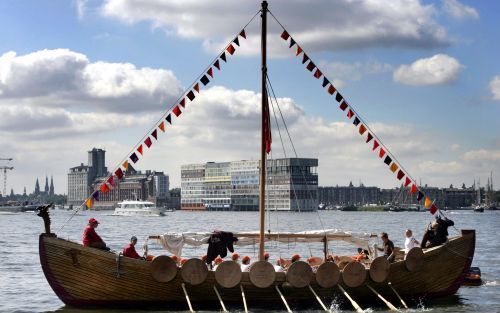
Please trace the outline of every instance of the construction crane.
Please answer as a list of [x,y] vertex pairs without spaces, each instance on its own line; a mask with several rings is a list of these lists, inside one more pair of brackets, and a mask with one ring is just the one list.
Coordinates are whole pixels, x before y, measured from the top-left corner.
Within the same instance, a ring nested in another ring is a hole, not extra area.
[[[3,192],[2,194],[5,198],[7,191],[7,170],[13,170],[14,168],[15,167],[4,166],[0,166],[0,170],[1,168],[3,171],[4,177]],[[8,161],[12,161],[14,159],[12,158],[0,158],[0,160]]]

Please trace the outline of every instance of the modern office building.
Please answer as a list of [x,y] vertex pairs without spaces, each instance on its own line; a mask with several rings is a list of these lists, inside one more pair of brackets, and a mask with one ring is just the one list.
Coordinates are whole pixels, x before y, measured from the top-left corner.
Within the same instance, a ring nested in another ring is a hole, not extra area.
[[83,203],[88,196],[90,189],[91,181],[89,173],[89,167],[81,163],[81,165],[71,168],[68,174],[68,201],[67,199],[69,205],[79,205]]
[[[260,161],[248,160],[229,162],[210,162],[203,164],[197,164],[183,165],[181,169],[181,208],[187,210],[224,210],[247,211],[257,211],[259,207],[259,171]],[[318,205],[317,193],[318,183],[317,169],[318,159],[292,158],[267,160],[267,175],[266,208],[272,210],[295,211],[309,211],[316,210]]]

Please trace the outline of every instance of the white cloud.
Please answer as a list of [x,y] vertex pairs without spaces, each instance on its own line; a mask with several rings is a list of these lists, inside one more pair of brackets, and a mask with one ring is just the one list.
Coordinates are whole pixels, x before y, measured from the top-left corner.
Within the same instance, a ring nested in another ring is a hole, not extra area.
[[453,17],[457,19],[465,19],[469,18],[473,19],[477,19],[479,18],[479,14],[475,8],[467,6],[463,4],[456,0],[443,0],[443,10],[448,14]]
[[443,162],[428,161],[424,161],[418,165],[419,170],[427,176],[443,174],[457,174],[461,173],[464,169],[463,165],[457,161]]
[[434,85],[438,85],[450,83],[456,80],[463,68],[457,59],[444,54],[438,54],[428,58],[419,59],[409,65],[402,65],[394,71],[393,76],[394,81],[399,83],[417,86]]
[[393,67],[389,64],[372,60],[365,62],[356,62],[352,63],[332,62],[333,63],[321,62],[320,67],[324,70],[328,77],[342,81],[340,82],[351,81],[358,81],[366,76],[379,74],[389,72],[393,70]]
[[[270,3],[270,9],[297,40],[308,51],[340,50],[373,47],[435,47],[444,46],[450,43],[445,29],[435,21],[434,16],[436,12],[432,5],[423,5],[420,0],[392,0],[389,5],[386,1],[363,0],[359,1],[342,0],[309,2],[300,0],[277,0]],[[142,21],[150,21],[153,27],[165,29],[168,34],[191,39],[202,39],[204,48],[211,52],[217,51],[232,38],[260,7],[257,2],[224,0],[218,1],[185,1],[163,0],[140,1],[134,0],[106,0],[102,7],[102,15],[119,19],[128,23],[136,23]],[[277,40],[268,40],[272,57],[281,45],[278,38],[281,28],[270,18],[269,27],[270,37]],[[258,22],[254,22],[249,28],[250,53],[259,54]]]
[[90,62],[85,55],[66,49],[57,49],[53,50],[43,50],[19,56],[14,52],[8,52],[0,56],[0,106],[3,99],[33,99],[37,104],[52,107],[78,107],[85,103],[88,110],[123,112],[154,111],[163,108],[165,104],[175,100],[182,91],[180,83],[171,71],[162,69],[142,68],[136,68],[134,64],[126,63]]
[[500,100],[500,76],[494,76],[491,80],[489,84],[490,90],[493,95],[493,99],[498,100]]
[[86,7],[88,0],[76,0],[76,4],[77,14],[78,19],[81,20],[84,18],[86,11]]
[[467,161],[475,162],[492,161],[500,161],[500,150],[494,150],[480,149],[478,150],[473,150],[469,151],[464,154],[464,159]]

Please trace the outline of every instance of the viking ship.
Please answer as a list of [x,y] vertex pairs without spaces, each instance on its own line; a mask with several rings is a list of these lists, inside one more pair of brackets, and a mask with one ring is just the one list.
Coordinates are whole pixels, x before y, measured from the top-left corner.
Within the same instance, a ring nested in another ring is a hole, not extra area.
[[[263,308],[280,310],[304,307],[328,311],[329,304],[335,299],[346,297],[358,312],[365,305],[386,305],[392,310],[397,310],[395,304],[406,306],[415,299],[444,297],[457,292],[470,268],[475,248],[475,230],[465,230],[442,245],[427,249],[413,248],[406,255],[398,254],[394,263],[389,263],[385,257],[373,257],[362,262],[323,262],[314,271],[308,263],[300,261],[292,263],[285,272],[276,272],[272,264],[265,260],[265,243],[273,241],[284,242],[315,242],[323,245],[325,261],[327,257],[329,243],[338,240],[350,242],[359,247],[370,249],[369,241],[377,235],[369,234],[359,234],[334,230],[307,231],[295,233],[285,232],[265,232],[265,211],[266,153],[269,147],[269,118],[267,78],[266,44],[268,5],[264,0],[259,11],[261,19],[262,69],[262,123],[259,211],[259,232],[232,232],[239,245],[259,244],[259,260],[251,264],[249,272],[242,272],[240,266],[233,261],[224,261],[215,270],[210,270],[204,262],[197,258],[191,258],[180,267],[167,255],[159,255],[151,261],[128,258],[112,252],[86,247],[81,244],[58,237],[51,229],[48,207],[39,207],[39,215],[44,219],[45,231],[39,238],[39,252],[41,267],[49,284],[57,296],[67,305],[77,307],[161,307],[167,309],[187,309],[191,310],[210,309],[218,310]],[[210,233],[183,233],[164,235],[152,235],[150,239],[162,242],[181,238],[182,244],[198,246],[207,244]],[[355,117],[355,127],[362,122],[359,116],[325,77],[322,85],[340,104],[340,108],[344,111],[349,108],[348,118]],[[290,47],[297,44],[297,55],[303,52],[305,62],[309,61],[307,69],[312,72],[316,66],[284,28],[281,38],[290,41]],[[425,207],[435,214],[438,209],[413,183],[409,191],[420,200],[425,200]],[[360,134],[368,133],[367,143],[376,138],[376,147],[382,144],[364,122],[359,127]],[[406,175],[405,187],[413,182],[405,171],[401,177],[401,169],[397,174],[399,181]],[[185,103],[183,98],[172,112],[178,117]],[[113,183],[112,176],[98,191],[105,193]],[[88,209],[97,197],[92,195],[83,203]],[[219,69],[219,58],[226,62],[226,54],[221,54],[213,65]],[[113,176],[119,179],[125,174],[118,167]],[[231,56],[236,49],[230,43],[225,49]],[[193,100],[195,93],[191,90],[185,94],[189,100]],[[324,74],[317,69],[313,76],[318,79]],[[206,86],[208,77],[204,74],[200,81]],[[389,150],[379,151],[380,159]],[[129,158],[135,163],[138,158],[135,154]],[[213,78],[212,67],[206,73]],[[157,128],[164,130],[163,120]],[[397,172],[390,161],[392,173]],[[164,120],[171,122],[170,113]],[[238,35],[246,38],[244,30]],[[199,92],[198,82],[193,89]],[[157,137],[156,128],[152,135]],[[238,46],[237,37],[233,42]]]

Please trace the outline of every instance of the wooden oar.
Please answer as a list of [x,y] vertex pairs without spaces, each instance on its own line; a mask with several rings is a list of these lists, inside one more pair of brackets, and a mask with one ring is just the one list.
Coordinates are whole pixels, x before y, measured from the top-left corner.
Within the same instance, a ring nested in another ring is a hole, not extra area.
[[399,311],[398,309],[387,300],[380,294],[377,291],[367,284],[365,285],[376,294],[387,306],[390,310],[395,311]]
[[329,311],[322,301],[314,290],[309,284],[308,286],[309,288],[316,298],[319,303],[326,312],[330,312]]
[[228,312],[219,293],[215,285],[213,285],[213,288],[218,298],[220,303],[223,310],[223,312]]
[[185,285],[183,282],[181,285],[185,295],[190,311],[191,312],[195,312],[192,307],[187,291],[185,287]]
[[240,288],[242,296],[242,298],[244,306],[245,313],[248,313],[248,311],[245,295],[244,290],[242,285],[240,283]]
[[388,284],[390,287],[394,292],[397,296],[403,305],[406,309],[409,309],[405,302],[399,294],[392,285],[391,282],[388,282]]
[[279,294],[286,308],[289,313],[293,313],[288,304],[286,300],[280,290],[278,286],[276,285],[275,284],[275,288]]
[[356,310],[356,311],[360,313],[364,312],[364,311],[348,294],[340,284],[338,286],[340,290],[341,290],[351,303]]

